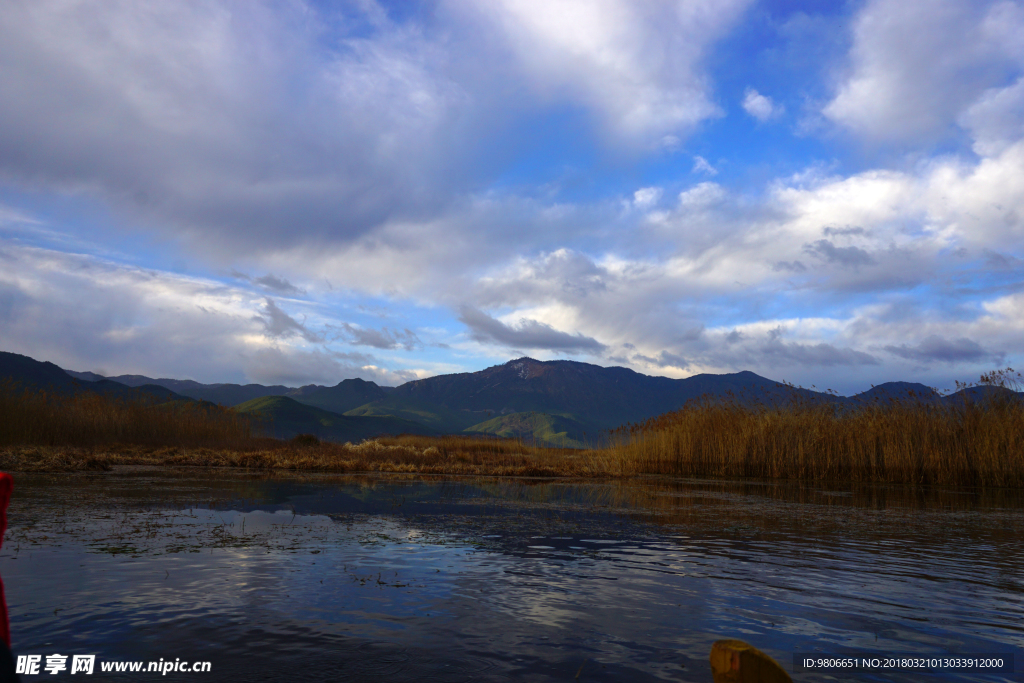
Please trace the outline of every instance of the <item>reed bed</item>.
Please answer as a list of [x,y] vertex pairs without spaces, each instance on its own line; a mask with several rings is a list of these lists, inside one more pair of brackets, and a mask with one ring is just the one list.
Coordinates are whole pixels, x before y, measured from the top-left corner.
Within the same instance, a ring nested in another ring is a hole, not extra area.
[[313,435],[302,435],[287,441],[262,436],[264,425],[235,411],[206,403],[188,402],[161,402],[140,392],[122,399],[93,394],[65,394],[21,389],[10,382],[0,385],[0,469],[11,471],[97,471],[120,465],[162,465],[349,472],[360,471],[527,476],[595,476],[600,474],[577,450],[536,447],[517,440],[486,437],[451,436],[435,437],[413,436],[382,437],[357,444],[323,443]]
[[594,469],[585,454],[569,449],[542,449],[499,440],[455,437],[418,437],[386,437],[357,444],[339,444],[300,439],[285,442],[271,439],[253,442],[248,449],[168,447],[152,447],[118,444],[97,448],[49,446],[18,446],[0,447],[0,470],[62,472],[108,470],[117,466],[225,467],[258,470],[289,470],[331,472],[368,472],[535,477],[577,476],[582,477],[602,476],[605,472]]
[[119,443],[150,445],[245,447],[257,436],[260,425],[251,418],[213,404],[188,401],[163,402],[139,391],[126,397],[112,397],[89,393],[65,394],[32,389],[23,389],[9,381],[0,384],[0,446],[24,444],[52,446],[72,446],[92,448]]
[[733,401],[697,401],[680,410],[615,431],[607,460],[619,475],[646,473],[697,476],[971,486],[1024,487],[1024,404],[1017,395],[997,385],[977,399],[967,395],[949,402],[914,400],[877,402],[853,407],[807,402],[795,398],[780,406],[752,406]]

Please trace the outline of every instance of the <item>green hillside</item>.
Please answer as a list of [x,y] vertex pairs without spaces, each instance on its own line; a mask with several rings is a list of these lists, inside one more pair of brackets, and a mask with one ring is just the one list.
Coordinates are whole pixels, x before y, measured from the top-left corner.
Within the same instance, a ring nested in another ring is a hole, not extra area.
[[435,430],[416,422],[389,416],[352,416],[342,415],[304,404],[283,396],[267,396],[250,400],[235,407],[239,413],[257,415],[266,422],[270,433],[279,438],[290,438],[298,434],[312,434],[323,440],[338,442],[357,442],[386,434],[393,435],[406,433],[419,434],[436,434]]
[[523,412],[499,416],[463,430],[468,433],[484,433],[509,438],[522,438],[539,444],[565,448],[582,448],[586,446],[587,432],[585,425],[567,416],[533,412]]
[[481,419],[494,414],[493,412],[472,412],[465,410],[454,410],[441,405],[406,397],[389,397],[346,411],[345,416],[392,416],[424,425],[440,433],[458,433],[470,426],[479,423]]

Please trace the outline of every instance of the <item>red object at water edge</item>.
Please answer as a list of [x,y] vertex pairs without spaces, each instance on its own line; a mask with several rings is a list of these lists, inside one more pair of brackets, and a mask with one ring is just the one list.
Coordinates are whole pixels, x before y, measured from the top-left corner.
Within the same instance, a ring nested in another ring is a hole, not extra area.
[[[7,527],[7,510],[13,488],[13,478],[8,474],[0,472],[0,546],[2,546],[3,536]],[[0,637],[10,648],[10,632],[7,607],[3,587],[2,579],[0,579]]]

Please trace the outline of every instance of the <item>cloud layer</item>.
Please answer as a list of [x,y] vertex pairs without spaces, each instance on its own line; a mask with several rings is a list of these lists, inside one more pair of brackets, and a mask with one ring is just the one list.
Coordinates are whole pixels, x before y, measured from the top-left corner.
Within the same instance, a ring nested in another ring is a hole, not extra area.
[[207,382],[226,381],[294,385],[337,382],[348,377],[360,377],[391,385],[432,373],[401,368],[385,369],[372,354],[331,349],[322,343],[328,330],[321,321],[290,313],[271,297],[208,280],[146,270],[94,258],[39,249],[7,246],[0,249],[0,318],[5,350],[49,360],[69,369],[104,371],[100,374],[141,374],[194,379]]
[[[369,1],[327,8],[298,0],[271,2],[86,3],[73,0],[11,0],[0,12],[0,345],[82,369],[106,369],[226,381],[331,382],[354,375],[389,383],[436,372],[470,370],[521,352],[545,358],[572,357],[672,376],[751,369],[771,377],[858,391],[868,382],[902,378],[944,385],[1016,359],[1024,325],[1020,283],[1024,255],[1024,13],[1021,2],[875,0],[826,16],[745,2],[503,1],[443,0],[420,14]],[[850,48],[833,61],[781,74],[795,25],[841,27]],[[767,14],[773,43],[764,49],[743,30]]]
[[948,137],[950,125],[963,115],[970,124],[970,109],[999,98],[1000,93],[1017,86],[1024,63],[1024,50],[1020,36],[1024,28],[1024,8],[1013,2],[983,2],[874,0],[861,10],[853,22],[853,46],[834,98],[822,109],[826,117],[872,140],[902,144],[928,142]]

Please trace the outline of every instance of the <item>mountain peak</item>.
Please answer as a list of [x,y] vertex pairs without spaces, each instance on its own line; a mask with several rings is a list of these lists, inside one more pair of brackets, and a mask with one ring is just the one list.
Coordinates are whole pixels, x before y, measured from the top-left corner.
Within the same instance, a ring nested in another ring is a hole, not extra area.
[[336,387],[365,387],[369,385],[377,386],[375,382],[365,380],[357,377],[357,378],[344,379],[337,384]]
[[542,366],[542,363],[531,358],[525,357],[507,362],[506,367],[511,369],[520,379],[527,379],[538,374],[539,366]]

